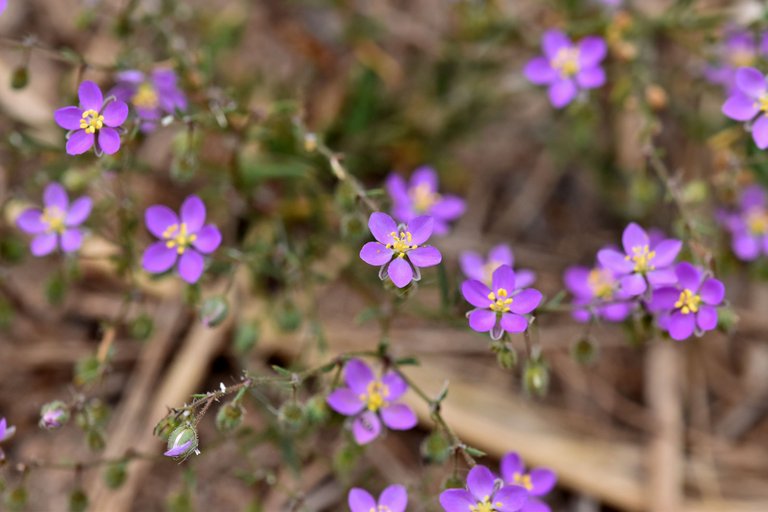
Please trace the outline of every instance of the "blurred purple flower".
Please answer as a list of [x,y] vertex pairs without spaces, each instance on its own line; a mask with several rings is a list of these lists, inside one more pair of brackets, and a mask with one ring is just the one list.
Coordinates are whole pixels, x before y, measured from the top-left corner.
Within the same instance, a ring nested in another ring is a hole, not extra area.
[[647,309],[657,315],[657,320],[660,327],[668,332],[671,338],[678,340],[683,340],[691,336],[694,332],[698,335],[716,328],[718,319],[718,313],[716,307],[724,301],[725,291],[725,285],[719,280],[709,277],[698,268],[687,262],[681,262],[676,266],[675,271],[677,282],[675,286],[667,286],[655,289]]
[[352,432],[356,442],[361,445],[369,443],[378,437],[381,432],[381,423],[393,430],[408,430],[416,426],[418,419],[409,406],[396,402],[408,389],[406,382],[394,371],[386,372],[381,379],[377,379],[369,366],[359,359],[351,359],[345,364],[344,375],[347,387],[336,388],[327,398],[328,405],[337,412],[343,415],[353,417]]
[[671,267],[682,247],[682,241],[674,239],[664,239],[653,245],[648,234],[638,224],[630,223],[624,230],[622,237],[623,253],[612,248],[605,248],[599,251],[597,257],[602,266],[614,272],[615,277],[619,280],[621,290],[627,297],[641,295],[647,290],[649,284],[653,287],[673,283],[675,279],[674,273]]
[[423,245],[432,234],[434,222],[432,217],[426,216],[420,216],[413,219],[408,225],[404,224],[397,225],[392,217],[384,213],[374,211],[369,218],[368,226],[376,241],[365,243],[360,252],[360,258],[365,262],[374,266],[380,266],[379,276],[383,281],[388,276],[398,289],[405,287],[412,281],[417,281],[421,279],[420,268],[433,266],[439,264],[442,259],[441,253],[435,247]]
[[15,426],[9,426],[7,423],[6,418],[2,417],[4,418],[0,418],[0,442],[3,442],[9,439],[14,435],[16,428]]
[[188,440],[188,441],[173,447],[167,450],[163,455],[169,457],[177,457],[181,455],[187,451],[193,444],[193,440]]
[[749,67],[737,69],[735,77],[735,89],[732,94],[723,105],[722,110],[723,114],[732,119],[745,122],[752,132],[752,136],[757,146],[761,149],[768,149],[768,118],[764,115],[768,110],[768,84],[765,77],[759,70]]
[[558,30],[550,30],[544,33],[542,40],[544,56],[534,58],[527,63],[524,70],[524,74],[528,80],[535,84],[549,86],[549,98],[552,105],[557,108],[562,108],[571,102],[576,96],[580,89],[589,89],[601,87],[606,81],[605,71],[599,66],[607,54],[607,47],[604,40],[597,36],[586,37],[577,44],[572,43],[566,34]]
[[742,192],[740,199],[738,211],[734,213],[726,212],[719,215],[719,220],[730,233],[732,250],[739,259],[745,261],[753,261],[761,254],[768,254],[768,209],[766,209],[766,193],[759,185],[753,185]]
[[540,303],[543,295],[538,290],[531,288],[524,289],[516,288],[516,280],[515,273],[509,265],[502,265],[493,272],[491,288],[478,280],[467,280],[462,285],[462,293],[465,299],[476,308],[468,313],[470,327],[477,332],[490,332],[491,339],[498,340],[504,332],[518,333],[526,330],[529,322],[525,315],[533,311]]
[[218,248],[222,239],[219,229],[214,224],[205,224],[206,210],[204,203],[198,196],[192,195],[187,198],[181,206],[180,219],[173,210],[163,205],[150,206],[145,213],[145,222],[149,231],[160,240],[147,248],[143,254],[142,265],[145,270],[151,273],[162,273],[172,268],[178,262],[178,270],[181,277],[190,284],[197,282],[203,272],[204,262],[203,254],[210,254]]
[[7,7],[7,0],[0,0],[0,14],[2,14],[5,10]]
[[571,314],[575,320],[582,323],[588,322],[593,316],[611,322],[621,322],[628,317],[635,305],[626,294],[620,288],[616,274],[611,270],[600,265],[590,268],[581,266],[571,266],[565,271],[564,282],[569,292],[574,296],[573,303],[576,307]]
[[30,246],[32,254],[36,256],[45,256],[60,246],[61,250],[66,253],[78,250],[82,244],[83,234],[79,227],[89,216],[92,206],[92,200],[86,196],[78,198],[70,206],[68,196],[65,189],[59,183],[51,183],[44,189],[44,209],[30,208],[25,210],[16,220],[18,227],[26,233],[35,235]]
[[528,499],[528,492],[524,487],[517,485],[506,485],[500,486],[493,473],[486,466],[478,465],[471,469],[467,477],[467,489],[447,489],[440,494],[439,501],[445,512],[513,512],[522,510]]
[[382,491],[378,501],[374,499],[372,495],[365,490],[358,488],[352,488],[349,493],[348,498],[348,503],[351,512],[369,512],[373,511],[386,512],[404,512],[407,506],[408,498],[406,489],[401,485],[390,485]]
[[[467,278],[480,281],[487,285],[491,284],[493,272],[501,265],[507,265],[514,268],[514,255],[509,245],[503,244],[499,244],[491,249],[486,260],[478,253],[474,251],[465,251],[460,254],[460,263],[461,269]],[[532,285],[535,281],[535,273],[527,269],[519,269],[515,271],[516,283],[517,288],[524,288]]]
[[720,45],[717,65],[707,67],[704,71],[705,78],[711,83],[722,86],[729,95],[735,92],[735,76],[738,69],[754,65],[759,55],[766,53],[766,44],[768,40],[768,34],[763,34],[760,43],[751,31],[736,28],[728,31],[724,40]]
[[109,92],[122,101],[129,102],[134,106],[141,121],[140,129],[147,134],[155,130],[163,114],[173,114],[177,111],[184,112],[187,107],[187,99],[184,93],[177,85],[178,78],[174,70],[167,68],[157,68],[149,75],[137,70],[131,70],[123,71],[117,74],[117,85]]
[[465,212],[465,201],[457,196],[449,195],[442,195],[438,193],[438,176],[434,168],[423,166],[415,170],[408,184],[399,174],[391,173],[386,180],[386,188],[393,202],[393,217],[399,221],[408,223],[418,216],[428,215],[434,218],[434,234],[439,235],[447,234],[450,222],[459,218]]
[[528,492],[529,498],[520,510],[523,512],[551,512],[550,506],[537,498],[547,494],[553,489],[557,480],[556,474],[552,470],[545,468],[535,468],[527,474],[521,457],[516,452],[511,452],[502,457],[500,465],[501,477],[506,484],[524,487]]
[[94,147],[98,157],[103,153],[110,155],[116,153],[120,147],[120,135],[118,129],[125,121],[128,115],[128,106],[123,102],[111,96],[105,100],[99,87],[93,81],[85,81],[80,84],[78,92],[79,96],[80,107],[71,106],[58,109],[54,115],[55,122],[63,128],[69,130],[67,137],[66,152],[71,155],[79,155]]

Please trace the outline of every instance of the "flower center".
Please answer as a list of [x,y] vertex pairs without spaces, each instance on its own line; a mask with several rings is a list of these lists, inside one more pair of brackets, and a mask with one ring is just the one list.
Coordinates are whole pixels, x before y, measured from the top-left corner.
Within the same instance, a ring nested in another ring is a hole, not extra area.
[[428,211],[436,202],[440,200],[441,195],[431,190],[431,187],[426,183],[421,183],[409,191],[409,194],[413,202],[414,209],[421,213]]
[[373,380],[368,384],[366,393],[359,396],[360,400],[366,403],[366,406],[370,411],[375,412],[383,405],[387,396],[389,396],[389,391],[388,387],[378,380]]
[[735,67],[751,67],[755,60],[755,54],[752,50],[745,48],[740,48],[734,50],[730,57],[731,64]]
[[47,231],[49,233],[55,233],[62,234],[65,228],[65,212],[55,206],[51,206],[44,209],[40,220],[48,226]]
[[613,293],[614,280],[609,270],[596,268],[591,270],[588,276],[588,284],[595,296],[601,299],[610,299]]
[[565,78],[566,78],[576,75],[579,71],[579,49],[575,47],[566,47],[560,49],[550,63],[553,68],[559,71],[560,75]]
[[492,281],[492,275],[495,270],[500,266],[504,264],[504,263],[492,260],[489,260],[484,264],[482,269],[483,277],[483,282],[490,284]]
[[83,112],[82,117],[80,121],[80,128],[86,131],[86,133],[94,134],[94,133],[102,128],[104,123],[104,117],[94,110],[88,109]]
[[495,293],[491,291],[488,295],[488,299],[492,301],[489,307],[492,311],[499,313],[505,313],[511,311],[509,306],[513,301],[512,297],[508,297],[508,291],[504,288],[499,288]]
[[398,233],[393,231],[390,235],[393,241],[392,243],[386,245],[387,248],[396,252],[398,257],[404,257],[406,252],[417,247],[418,246],[412,244],[412,235],[410,232],[406,231]]
[[138,108],[149,109],[155,109],[158,105],[158,95],[153,86],[148,83],[142,83],[138,88],[132,99],[133,104]]
[[531,477],[529,474],[519,473],[515,472],[513,476],[513,483],[521,486],[525,488],[526,490],[531,491],[533,488]]
[[490,501],[490,497],[486,496],[481,503],[480,501],[475,505],[470,505],[469,510],[472,512],[494,512],[498,508],[502,507],[504,503],[498,502],[492,504]]
[[768,230],[768,212],[761,209],[754,209],[746,213],[746,221],[749,231],[754,235],[764,235]]
[[181,223],[180,226],[178,224],[174,224],[168,227],[163,233],[163,239],[166,240],[166,247],[171,248],[177,247],[176,248],[179,255],[183,254],[187,247],[188,247],[197,239],[197,235],[195,234],[188,233],[186,223]]
[[675,308],[679,308],[682,313],[685,314],[695,313],[698,311],[701,300],[700,295],[694,293],[689,289],[684,289],[681,293],[679,299],[675,304]]
[[651,261],[656,255],[655,251],[650,251],[648,245],[641,246],[636,246],[632,247],[632,256],[628,255],[624,258],[627,260],[632,260],[635,264],[634,271],[636,272],[643,273],[655,269],[655,266],[651,264]]
[[391,512],[391,509],[386,505],[378,505],[375,507],[371,507],[368,512]]

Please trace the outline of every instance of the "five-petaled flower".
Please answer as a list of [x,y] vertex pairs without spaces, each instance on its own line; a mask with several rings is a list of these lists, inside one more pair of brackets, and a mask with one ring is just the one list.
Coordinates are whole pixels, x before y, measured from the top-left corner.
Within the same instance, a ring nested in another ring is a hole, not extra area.
[[[460,254],[460,266],[462,271],[467,278],[480,281],[487,285],[491,285],[492,275],[495,270],[502,265],[507,265],[514,268],[514,255],[509,245],[503,244],[499,244],[490,250],[487,259],[483,259],[482,255],[474,251],[465,251]],[[535,273],[527,269],[517,269],[515,272],[515,283],[518,288],[525,288],[532,285],[535,281]]]
[[569,292],[574,296],[573,303],[575,307],[572,313],[573,318],[578,322],[587,323],[593,316],[611,322],[621,322],[628,317],[635,305],[621,288],[615,272],[600,265],[591,268],[576,266],[569,267],[564,273],[564,282]]
[[348,498],[348,503],[351,512],[404,512],[407,506],[408,498],[406,489],[401,485],[391,485],[383,490],[378,500],[365,490],[358,488],[352,488],[349,493]]
[[423,215],[431,216],[434,220],[434,233],[439,236],[447,233],[449,229],[449,223],[460,217],[465,212],[465,203],[463,199],[453,195],[443,195],[438,192],[438,176],[435,170],[430,167],[423,166],[415,170],[408,183],[398,174],[394,173],[390,174],[386,181],[386,188],[393,202],[393,217],[402,222],[409,223],[417,217]]
[[379,277],[383,280],[387,277],[399,288],[403,288],[413,281],[421,280],[420,267],[429,267],[439,264],[442,258],[441,254],[435,247],[423,245],[432,234],[434,222],[433,218],[428,216],[420,216],[415,218],[408,224],[397,225],[392,217],[384,213],[375,212],[370,215],[368,226],[376,241],[365,243],[360,252],[360,258],[368,264],[380,267]]
[[758,185],[753,185],[743,191],[740,198],[738,211],[734,213],[724,213],[720,215],[720,221],[731,234],[731,247],[736,256],[742,261],[752,261],[762,254],[768,254],[768,211],[765,191]]
[[471,469],[467,477],[467,489],[447,489],[440,494],[439,500],[441,505],[446,512],[515,512],[521,510],[528,499],[528,491],[520,485],[505,485],[494,477],[493,473],[486,466],[478,465]]
[[0,443],[9,439],[14,435],[16,428],[15,426],[9,426],[5,417],[0,418]]
[[187,107],[187,100],[185,94],[177,85],[178,79],[174,70],[167,68],[157,68],[149,75],[137,70],[128,70],[117,73],[117,85],[109,92],[120,100],[131,103],[134,107],[141,122],[140,129],[147,134],[155,130],[163,114],[173,114],[178,111],[183,112]]
[[160,240],[146,248],[142,261],[143,268],[150,273],[162,273],[173,267],[178,260],[179,275],[190,284],[197,282],[202,274],[204,266],[204,254],[210,254],[218,248],[222,239],[219,229],[214,224],[205,224],[206,210],[204,203],[198,196],[192,195],[185,200],[181,207],[180,219],[173,210],[163,205],[155,205],[148,208],[145,213],[145,220],[148,230]]
[[491,288],[479,280],[467,280],[462,285],[462,293],[465,299],[477,308],[468,313],[470,327],[477,332],[489,332],[492,339],[496,340],[500,338],[504,331],[515,333],[523,332],[527,329],[529,322],[525,315],[533,311],[540,303],[543,295],[537,290],[532,288],[522,289],[516,287],[516,280],[515,273],[509,265],[502,265],[493,272]]
[[54,115],[56,123],[63,128],[69,130],[67,137],[66,152],[71,155],[79,155],[94,147],[97,155],[104,153],[110,155],[116,153],[120,147],[120,134],[118,128],[125,122],[129,111],[126,103],[111,96],[105,100],[99,86],[91,81],[85,81],[80,84],[78,92],[80,107],[71,106],[58,109]]
[[735,76],[735,88],[732,94],[723,105],[722,111],[727,117],[739,121],[748,122],[751,127],[753,140],[760,149],[768,149],[768,118],[765,114],[768,110],[768,83],[765,76],[758,70],[750,67],[738,69]]
[[359,359],[351,359],[345,365],[344,374],[346,385],[335,390],[327,397],[327,402],[331,408],[342,415],[354,417],[352,428],[353,435],[358,445],[366,444],[377,438],[381,432],[381,422],[392,430],[408,430],[416,426],[418,420],[413,411],[407,405],[395,402],[407,391],[407,383],[394,371],[389,371],[380,378],[376,378],[369,366]]
[[521,457],[516,452],[510,452],[501,459],[500,467],[501,477],[506,484],[522,486],[528,491],[529,497],[521,509],[521,512],[550,512],[550,507],[538,498],[547,494],[553,489],[557,479],[556,475],[552,470],[545,468],[535,468],[527,473]]
[[718,321],[718,313],[716,307],[723,302],[725,294],[725,285],[720,281],[711,277],[688,262],[681,262],[676,266],[675,271],[677,281],[676,285],[661,287],[654,291],[648,306],[649,310],[657,314],[657,321],[660,327],[668,332],[671,338],[678,340],[683,340],[695,333],[699,335],[706,331],[715,329]]
[[648,288],[649,283],[653,289],[658,286],[673,283],[675,279],[674,273],[671,266],[682,247],[682,241],[674,239],[664,239],[655,243],[641,227],[634,223],[630,223],[625,229],[622,236],[623,253],[611,248],[605,248],[599,251],[597,257],[602,266],[612,271],[619,280],[621,292],[627,296],[635,296],[643,294]]
[[528,62],[524,70],[525,77],[534,84],[549,86],[548,94],[551,104],[557,108],[561,108],[570,103],[576,96],[580,89],[589,89],[601,87],[606,81],[605,71],[599,65],[605,57],[607,52],[607,46],[602,38],[595,36],[586,37],[577,44],[572,43],[566,34],[557,30],[549,30],[543,35],[542,42],[544,56],[535,58]]
[[27,233],[35,235],[30,246],[32,254],[36,256],[43,256],[49,254],[59,246],[63,252],[72,252],[78,250],[82,244],[83,234],[79,226],[86,220],[90,213],[93,204],[89,197],[80,197],[70,204],[68,196],[64,188],[59,183],[49,183],[43,193],[44,209],[30,208],[21,213],[16,222],[20,229]]

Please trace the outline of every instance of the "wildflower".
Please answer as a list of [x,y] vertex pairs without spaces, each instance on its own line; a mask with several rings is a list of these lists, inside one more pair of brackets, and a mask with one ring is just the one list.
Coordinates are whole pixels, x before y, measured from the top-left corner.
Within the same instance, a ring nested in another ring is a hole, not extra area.
[[406,489],[401,485],[391,485],[383,490],[378,500],[375,500],[371,494],[364,490],[359,488],[352,488],[349,493],[348,498],[348,502],[351,512],[405,512],[408,499]]
[[619,281],[622,292],[628,296],[635,296],[643,294],[647,289],[649,284],[653,287],[674,282],[674,275],[671,266],[682,247],[682,242],[675,239],[664,239],[654,244],[646,231],[634,223],[630,223],[625,229],[622,236],[623,253],[611,248],[605,248],[599,251],[597,257],[602,266],[614,272]]
[[605,71],[599,66],[608,51],[605,42],[601,37],[593,36],[584,38],[577,44],[572,43],[568,37],[563,32],[556,30],[549,30],[543,35],[542,42],[544,56],[535,58],[528,62],[524,70],[526,78],[536,85],[549,85],[549,98],[552,105],[557,108],[561,108],[570,103],[576,96],[580,89],[589,89],[601,87],[606,81]]
[[45,187],[43,195],[44,209],[30,208],[21,213],[16,220],[18,227],[24,232],[35,235],[30,246],[32,254],[36,256],[44,256],[50,253],[58,247],[64,252],[72,252],[78,250],[82,244],[83,234],[79,226],[86,220],[90,213],[92,206],[92,200],[88,197],[80,197],[70,204],[66,190],[59,183],[51,183]]
[[537,290],[532,288],[522,289],[516,288],[516,280],[515,273],[509,265],[502,265],[492,273],[491,289],[479,280],[467,280],[462,285],[462,293],[465,299],[476,308],[469,313],[469,324],[472,329],[478,332],[490,332],[491,339],[498,340],[504,331],[516,333],[526,331],[529,321],[524,315],[534,310],[540,303],[543,295]]
[[203,272],[204,262],[203,254],[210,254],[218,248],[222,238],[219,229],[213,224],[204,224],[206,216],[206,208],[199,196],[191,195],[182,203],[180,217],[165,205],[150,206],[145,213],[145,222],[149,231],[160,240],[147,248],[143,254],[142,265],[145,270],[151,273],[162,273],[173,267],[178,262],[178,270],[181,277],[190,284],[197,282]]
[[369,366],[359,359],[350,359],[345,366],[344,373],[346,387],[337,388],[327,398],[327,402],[332,409],[343,415],[353,417],[352,432],[357,443],[361,445],[369,443],[378,437],[381,432],[381,422],[392,430],[408,430],[417,425],[417,418],[412,410],[407,405],[395,402],[407,391],[407,383],[394,371],[387,372],[379,380],[375,377]]
[[15,426],[8,426],[6,418],[2,417],[4,418],[0,418],[0,442],[3,442],[9,439],[14,435],[16,428]]
[[0,14],[2,14],[5,10],[7,7],[7,0],[0,0]]
[[39,422],[40,427],[47,430],[54,430],[59,428],[68,422],[70,415],[69,408],[63,401],[58,400],[45,404],[41,409],[41,418]]
[[141,122],[140,127],[141,131],[148,133],[155,130],[161,117],[165,114],[173,114],[179,111],[184,112],[187,107],[187,98],[177,84],[178,79],[174,70],[167,68],[157,68],[149,75],[137,70],[131,70],[123,71],[117,74],[117,84],[110,92],[120,100],[131,103],[134,107]]
[[390,174],[386,181],[386,188],[393,202],[393,217],[404,223],[410,222],[420,215],[428,215],[434,219],[434,233],[439,236],[448,233],[449,223],[459,218],[465,212],[465,203],[463,199],[452,195],[441,195],[438,191],[438,176],[434,169],[423,165],[415,171],[407,184],[402,176],[394,173]]
[[520,512],[551,512],[550,506],[537,498],[547,494],[552,490],[556,482],[557,478],[555,473],[549,469],[545,468],[535,468],[527,474],[521,457],[516,452],[510,452],[503,457],[500,464],[501,477],[506,484],[522,486],[528,491],[529,498],[522,508]]
[[704,71],[704,76],[711,83],[723,86],[728,94],[735,92],[735,75],[739,68],[753,66],[761,54],[765,55],[765,46],[768,39],[768,32],[762,36],[762,43],[758,44],[757,37],[750,31],[739,29],[730,29],[726,35],[725,39],[719,47],[718,64],[707,67]]
[[369,265],[380,266],[379,276],[383,280],[388,276],[398,289],[405,287],[412,281],[421,280],[420,267],[429,267],[439,264],[442,258],[441,254],[435,247],[423,245],[432,234],[434,222],[433,218],[428,216],[421,216],[413,218],[410,223],[397,225],[392,217],[384,213],[376,212],[369,217],[368,226],[376,241],[365,243],[360,252],[360,258]]
[[95,153],[99,156],[103,153],[110,155],[116,153],[120,147],[120,135],[118,129],[124,122],[128,115],[128,106],[123,102],[111,96],[105,100],[99,87],[93,81],[85,81],[80,84],[78,92],[79,96],[80,107],[71,106],[58,109],[54,115],[56,123],[63,128],[69,130],[67,137],[66,152],[71,155],[78,155],[87,151],[95,145]]
[[466,489],[447,489],[440,494],[439,501],[445,512],[511,512],[520,511],[528,499],[528,492],[524,487],[517,485],[505,485],[494,477],[493,473],[486,466],[478,465],[471,469],[467,477]]
[[716,328],[718,319],[718,313],[716,307],[724,301],[725,287],[722,282],[709,276],[705,273],[688,262],[681,262],[676,266],[675,271],[677,282],[674,286],[666,286],[654,290],[648,309],[652,312],[657,314],[657,321],[660,327],[668,332],[671,338],[678,340],[683,340],[695,333],[699,335]]
[[720,215],[720,221],[731,234],[731,247],[738,259],[745,261],[753,261],[761,254],[768,254],[768,210],[766,206],[766,198],[765,191],[757,184],[744,190],[740,197],[739,208],[736,213],[725,213]]
[[768,110],[768,87],[765,76],[755,68],[745,67],[737,70],[735,76],[735,89],[723,105],[722,112],[728,117],[734,120],[748,122],[747,126],[751,129],[753,140],[760,149],[768,149],[768,118],[764,115]]
[[167,446],[167,451],[162,455],[182,461],[193,453],[199,454],[197,432],[189,423],[185,423],[176,428],[171,434],[168,439]]
[[621,288],[615,272],[598,264],[592,268],[580,266],[572,266],[565,271],[564,280],[567,289],[574,297],[573,303],[576,307],[571,314],[577,322],[587,323],[593,316],[611,322],[620,322],[627,318],[635,305]]
[[[460,256],[460,265],[462,271],[468,279],[472,279],[480,281],[487,285],[491,285],[492,274],[500,265],[507,265],[514,268],[514,256],[510,247],[505,244],[499,244],[491,249],[486,260],[479,254],[473,251],[465,251]],[[519,269],[515,271],[516,282],[515,283],[518,288],[524,288],[532,285],[535,281],[535,272],[525,269]]]

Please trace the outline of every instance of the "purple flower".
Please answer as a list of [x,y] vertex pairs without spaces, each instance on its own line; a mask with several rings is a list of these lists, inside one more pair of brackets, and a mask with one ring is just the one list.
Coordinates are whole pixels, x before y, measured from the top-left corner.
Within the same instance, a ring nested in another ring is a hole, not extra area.
[[447,234],[450,222],[459,218],[465,212],[465,203],[463,199],[452,195],[442,195],[438,193],[438,176],[434,169],[423,165],[415,171],[407,185],[402,176],[394,173],[390,174],[386,181],[386,188],[393,202],[393,217],[404,223],[410,222],[420,215],[428,215],[434,218],[434,234],[439,235]]
[[675,286],[666,286],[654,290],[648,309],[652,312],[657,314],[657,320],[660,327],[668,332],[671,338],[678,340],[683,340],[691,336],[695,331],[697,335],[716,328],[718,319],[717,305],[721,304],[725,295],[725,285],[720,281],[708,276],[698,268],[687,262],[681,262],[676,266],[675,271],[677,282]]
[[149,231],[160,240],[147,248],[143,254],[142,265],[145,270],[151,273],[162,273],[173,267],[178,259],[178,270],[181,277],[190,284],[197,282],[202,274],[204,266],[204,254],[210,254],[218,248],[222,239],[219,229],[214,224],[205,224],[206,210],[204,203],[198,196],[192,195],[185,200],[181,207],[180,218],[168,206],[160,205],[150,206],[145,213],[145,222]]
[[740,199],[739,210],[735,213],[725,213],[720,216],[720,221],[732,235],[732,250],[739,259],[745,261],[753,261],[761,254],[768,254],[768,211],[766,207],[766,197],[765,192],[758,184],[743,190]]
[[327,398],[328,405],[340,414],[353,417],[352,432],[357,443],[361,445],[369,443],[378,437],[381,432],[381,422],[392,430],[408,430],[416,426],[418,421],[416,415],[407,405],[395,402],[407,391],[408,385],[395,371],[386,372],[381,379],[377,379],[368,365],[358,359],[350,359],[345,366],[344,372],[346,387],[337,388]]
[[155,130],[163,114],[173,114],[177,111],[185,111],[187,107],[187,98],[177,84],[178,79],[174,70],[166,68],[157,68],[148,76],[139,70],[131,70],[123,71],[117,74],[117,85],[109,92],[122,101],[129,102],[134,106],[141,121],[140,129],[147,134]]
[[577,44],[572,43],[565,33],[558,30],[549,30],[543,35],[542,42],[544,56],[535,58],[528,62],[524,70],[525,77],[536,85],[549,85],[549,98],[552,105],[557,108],[561,108],[570,103],[576,96],[580,89],[589,89],[601,87],[606,81],[605,71],[599,65],[605,57],[607,52],[607,47],[602,37],[592,36],[584,38]]
[[14,435],[16,428],[15,426],[9,426],[5,418],[4,417],[0,419],[0,442],[3,442],[9,439]]
[[78,250],[82,244],[83,234],[79,227],[89,216],[92,206],[92,200],[88,197],[80,197],[70,204],[66,191],[59,183],[49,183],[43,192],[44,209],[30,208],[24,211],[16,220],[18,227],[26,233],[35,235],[30,246],[32,254],[36,256],[44,256],[50,253],[58,247],[64,252],[72,252]]
[[[489,252],[487,260],[484,260],[479,253],[472,251],[466,251],[461,254],[460,259],[460,263],[461,269],[467,278],[477,280],[489,285],[491,284],[492,276],[493,272],[501,265],[507,265],[514,268],[514,256],[510,247],[505,244],[500,244],[492,248]],[[515,271],[516,281],[517,288],[524,288],[532,285],[535,281],[535,272],[525,269],[519,269]]]
[[58,400],[45,404],[41,409],[41,417],[39,423],[40,427],[47,430],[53,430],[61,427],[68,422],[70,417],[69,406],[60,400]]
[[351,512],[368,512],[372,511],[387,512],[405,512],[408,499],[406,489],[401,485],[392,485],[383,490],[378,500],[375,500],[371,494],[364,490],[359,488],[352,488],[349,493],[348,498],[348,502]]
[[737,69],[735,77],[735,89],[732,94],[723,105],[722,112],[728,117],[735,120],[747,122],[752,132],[752,136],[757,146],[761,149],[768,149],[768,118],[764,115],[768,110],[768,87],[765,76],[755,68],[748,67]]
[[66,150],[69,155],[78,155],[88,151],[95,143],[95,153],[99,156],[103,153],[110,155],[116,153],[120,147],[120,135],[118,129],[124,122],[128,115],[128,106],[122,101],[118,100],[111,96],[104,100],[100,87],[91,81],[85,81],[80,84],[78,92],[79,96],[80,107],[71,106],[58,109],[54,115],[55,120],[58,125],[68,130]]
[[528,500],[528,492],[524,487],[517,485],[505,485],[494,477],[493,473],[485,466],[478,465],[471,469],[467,477],[467,489],[447,489],[440,494],[439,501],[445,512],[519,512]]
[[369,265],[380,266],[379,276],[383,280],[388,276],[398,289],[406,286],[412,281],[421,280],[420,267],[429,267],[439,264],[442,258],[441,254],[435,247],[423,245],[432,234],[434,222],[433,218],[428,216],[420,216],[413,219],[408,225],[404,224],[397,225],[392,217],[384,213],[376,212],[369,217],[368,226],[376,241],[365,243],[360,252],[360,258]]
[[634,305],[620,288],[618,279],[613,271],[600,265],[591,269],[583,266],[573,266],[568,268],[564,275],[564,281],[567,288],[574,297],[573,303],[576,307],[571,314],[577,322],[587,323],[593,316],[611,322],[620,322],[626,319],[632,311]]
[[552,470],[545,468],[535,468],[527,474],[521,457],[516,452],[510,452],[503,457],[500,464],[501,476],[504,482],[509,485],[516,485],[524,487],[528,492],[529,498],[522,508],[520,512],[551,512],[550,507],[546,503],[536,498],[548,494],[553,488],[557,480],[556,474]]
[[605,248],[599,251],[597,257],[602,266],[612,271],[619,280],[622,292],[626,297],[641,295],[647,290],[649,282],[652,287],[673,283],[675,279],[671,266],[682,247],[682,242],[675,239],[665,239],[654,244],[647,233],[641,227],[634,223],[630,223],[625,229],[622,237],[623,253],[611,248]]
[[534,310],[540,303],[542,299],[542,293],[533,288],[523,289],[516,288],[516,280],[515,273],[509,265],[502,265],[494,271],[492,276],[491,289],[479,280],[467,280],[462,285],[462,293],[465,299],[476,308],[468,313],[470,327],[477,332],[489,332],[492,339],[496,340],[500,338],[504,331],[515,333],[524,332],[528,326],[528,319],[524,316]]
[[5,10],[7,6],[7,0],[0,0],[0,14],[2,14]]

